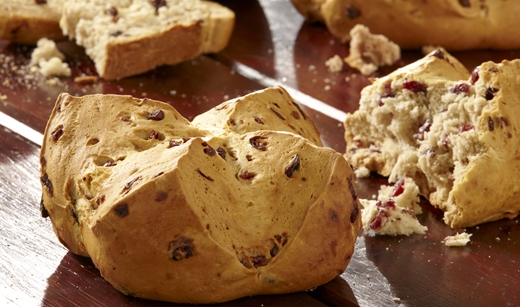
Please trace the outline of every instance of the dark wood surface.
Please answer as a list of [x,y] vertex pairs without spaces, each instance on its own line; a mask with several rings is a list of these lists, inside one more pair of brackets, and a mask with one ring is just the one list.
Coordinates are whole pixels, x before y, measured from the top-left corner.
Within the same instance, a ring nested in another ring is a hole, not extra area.
[[[326,146],[343,153],[345,145],[341,120],[345,113],[356,110],[361,89],[371,82],[347,65],[341,73],[328,72],[324,62],[336,54],[345,57],[349,48],[332,37],[322,25],[306,23],[287,0],[233,1],[219,1],[237,12],[237,24],[228,48],[216,55],[204,56],[173,67],[161,67],[151,72],[119,81],[100,81],[91,85],[78,85],[69,78],[60,79],[57,85],[48,84],[44,78],[27,79],[19,69],[29,61],[31,48],[0,41],[0,111],[42,134],[57,96],[63,91],[78,95],[93,93],[116,93],[156,99],[170,103],[189,119],[228,99],[276,84],[284,85],[316,122]],[[370,237],[360,234],[353,259],[344,274],[312,291],[284,295],[249,297],[220,305],[231,306],[408,306],[520,306],[520,231],[519,218],[494,222],[466,229],[473,236],[467,247],[447,248],[440,242],[446,237],[464,229],[451,229],[442,222],[442,214],[423,201],[424,212],[419,219],[429,229],[426,235],[390,237]],[[123,296],[104,281],[89,259],[72,255],[58,242],[48,220],[41,218],[39,211],[41,191],[38,160],[39,146],[23,137],[28,134],[17,124],[12,130],[2,127],[8,122],[0,118],[0,306],[181,306],[175,304],[149,301]],[[473,51],[453,53],[471,70],[484,61],[520,58],[520,51]],[[94,66],[82,49],[69,42],[63,42],[58,45],[65,53],[74,75],[95,74]],[[357,182],[358,194],[369,199],[387,179],[374,176]],[[376,75],[384,75],[421,57],[419,51],[405,51],[400,61],[393,66],[381,69]]]

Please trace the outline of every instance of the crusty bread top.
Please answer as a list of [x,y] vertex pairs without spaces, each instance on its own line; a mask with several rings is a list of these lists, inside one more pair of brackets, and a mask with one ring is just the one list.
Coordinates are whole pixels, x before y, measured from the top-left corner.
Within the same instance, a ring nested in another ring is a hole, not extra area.
[[[216,117],[214,125],[206,123],[212,116],[202,115],[190,123],[169,105],[153,100],[111,95],[93,95],[79,98],[64,94],[60,96],[47,126],[41,152],[41,173],[44,207],[50,216],[56,233],[61,242],[75,253],[90,257],[106,279],[123,293],[141,297],[178,302],[201,303],[221,302],[248,295],[299,291],[315,287],[330,280],[343,272],[352,255],[357,234],[361,226],[352,170],[342,155],[330,149],[317,146],[319,136],[309,117],[297,106],[283,88],[270,88],[218,106],[209,112],[224,114]],[[314,141],[293,133],[301,132]],[[257,108],[253,114],[248,111]]]

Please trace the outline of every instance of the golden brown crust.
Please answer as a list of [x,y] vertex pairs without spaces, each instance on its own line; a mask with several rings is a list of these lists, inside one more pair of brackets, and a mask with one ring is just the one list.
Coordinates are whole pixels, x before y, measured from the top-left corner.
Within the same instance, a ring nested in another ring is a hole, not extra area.
[[[271,115],[270,106],[256,109],[257,115],[266,121],[255,130],[252,123],[236,122],[235,126],[244,125],[246,131],[236,132],[238,127],[218,128],[220,124],[231,124],[222,117],[217,124],[201,127],[187,121],[169,105],[148,99],[140,100],[127,96],[95,95],[79,98],[64,94],[60,96],[47,127],[41,153],[43,200],[59,238],[73,252],[90,257],[103,276],[115,287],[126,294],[152,299],[193,303],[209,303],[226,301],[249,295],[294,292],[313,288],[330,280],[344,271],[352,255],[355,241],[361,226],[352,170],[341,154],[287,131],[300,128],[311,138],[320,138],[310,121],[282,88],[272,88],[241,98],[247,102],[268,101],[279,105],[281,114],[290,116],[294,111],[302,116],[290,121]],[[235,104],[228,102],[213,109],[242,118],[239,113],[249,109],[243,103],[233,112]],[[285,129],[265,130],[283,126],[283,122],[288,123]],[[162,110],[164,116],[155,116],[157,110]]]
[[335,36],[346,42],[350,40],[349,33],[351,28],[358,24],[362,24],[368,27],[372,33],[384,35],[404,49],[413,48],[417,49],[427,45],[441,46],[449,50],[488,49],[511,49],[520,48],[520,39],[514,32],[519,22],[517,17],[520,13],[520,8],[515,1],[489,0],[482,3],[478,0],[468,0],[464,6],[459,0],[427,1],[408,1],[402,0],[396,1],[334,0],[316,1],[302,0],[291,0],[304,16],[319,16],[312,19],[323,20],[330,32]]

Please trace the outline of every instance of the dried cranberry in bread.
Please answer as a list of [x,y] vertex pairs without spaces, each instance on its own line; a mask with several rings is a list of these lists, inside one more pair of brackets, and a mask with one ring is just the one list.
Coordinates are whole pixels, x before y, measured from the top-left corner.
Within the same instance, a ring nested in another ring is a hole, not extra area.
[[[198,126],[205,114],[190,123],[169,105],[153,100],[111,95],[92,95],[79,98],[64,94],[59,97],[47,126],[41,152],[41,175],[44,209],[49,215],[59,240],[74,253],[90,257],[105,279],[123,293],[145,298],[177,302],[200,303],[222,302],[249,295],[291,292],[314,288],[343,273],[352,255],[355,241],[361,226],[359,207],[352,170],[343,156],[333,150],[315,145],[320,136],[311,121],[282,88],[271,88],[222,104],[208,112],[218,114],[214,125]],[[273,107],[286,119],[273,115]],[[293,133],[294,129],[315,142]],[[262,118],[263,124],[257,122],[255,117]]]
[[59,21],[64,0],[2,0],[0,3],[0,39],[6,39],[12,42],[17,43],[35,45],[40,38],[47,38],[55,41],[65,39],[59,26]]
[[197,0],[166,0],[160,1],[138,0],[70,0],[65,3],[60,25],[66,35],[75,40],[78,45],[85,47],[87,53],[92,59],[100,76],[108,80],[118,79],[148,71],[160,65],[173,65],[196,57],[203,53],[215,53],[225,48],[230,38],[234,25],[235,16],[232,11],[216,3]]
[[431,203],[445,212],[444,221],[453,228],[466,227],[503,218],[515,218],[520,212],[520,157],[520,92],[517,87],[520,82],[520,60],[506,61],[499,63],[486,62],[470,74],[459,61],[440,48],[423,58],[384,77],[375,80],[373,84],[362,90],[359,110],[347,116],[345,123],[346,156],[355,168],[364,166],[385,176],[392,182],[407,177],[413,178],[418,185],[422,194],[429,198]]
[[291,0],[297,9],[309,20],[317,20],[325,23],[331,34],[345,42],[350,40],[349,32],[357,24],[362,24],[366,26],[375,34],[382,34],[402,48],[420,48],[426,45],[442,46],[447,49],[452,50],[485,49],[513,49],[520,48],[520,38],[516,30],[520,25],[520,7],[517,1],[491,0],[447,0],[439,1],[405,0],[390,1],[386,0]]

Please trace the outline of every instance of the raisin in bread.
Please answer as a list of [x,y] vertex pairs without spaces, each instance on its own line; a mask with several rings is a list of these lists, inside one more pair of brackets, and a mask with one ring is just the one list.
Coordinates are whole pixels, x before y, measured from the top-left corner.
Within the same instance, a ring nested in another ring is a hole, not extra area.
[[307,19],[324,22],[331,34],[345,42],[350,40],[349,32],[357,24],[362,24],[370,28],[373,33],[383,35],[403,48],[420,48],[425,45],[437,45],[452,50],[461,50],[491,48],[496,49],[513,49],[520,48],[520,38],[515,31],[520,25],[520,21],[517,17],[520,13],[520,7],[516,1],[490,0],[447,0],[443,1],[401,0],[396,1],[380,0],[291,0],[294,5]]
[[235,16],[232,11],[216,3],[196,0],[164,0],[160,1],[138,0],[69,0],[64,6],[60,26],[68,37],[75,40],[78,45],[85,47],[87,53],[92,59],[100,76],[108,80],[118,79],[148,71],[160,65],[173,65],[196,57],[203,53],[215,53],[225,48],[230,38],[234,25]]
[[319,136],[310,119],[282,88],[269,88],[223,104],[208,112],[216,114],[215,125],[199,125],[208,114],[203,114],[191,123],[169,105],[154,100],[112,95],[92,95],[79,98],[64,94],[59,97],[47,126],[41,151],[42,212],[49,215],[58,238],[71,252],[90,257],[105,279],[125,294],[151,299],[192,303],[220,302],[250,295],[299,291],[313,288],[343,273],[352,255],[356,238],[361,226],[359,207],[352,170],[344,157],[331,149],[318,146]]
[[440,48],[416,62],[397,70],[389,75],[375,80],[373,84],[362,90],[359,110],[347,116],[345,123],[346,155],[355,168],[364,166],[385,176],[392,182],[407,177],[413,178],[419,187],[422,194],[428,198],[432,204],[445,212],[444,221],[453,228],[471,226],[490,221],[517,216],[520,210],[520,181],[516,179],[520,171],[520,93],[517,88],[520,81],[520,60],[482,63],[471,75],[461,63]]
[[0,39],[6,39],[15,43],[35,45],[40,38],[46,38],[54,40],[60,40],[65,38],[59,26],[59,22],[64,0],[2,0],[0,3]]

